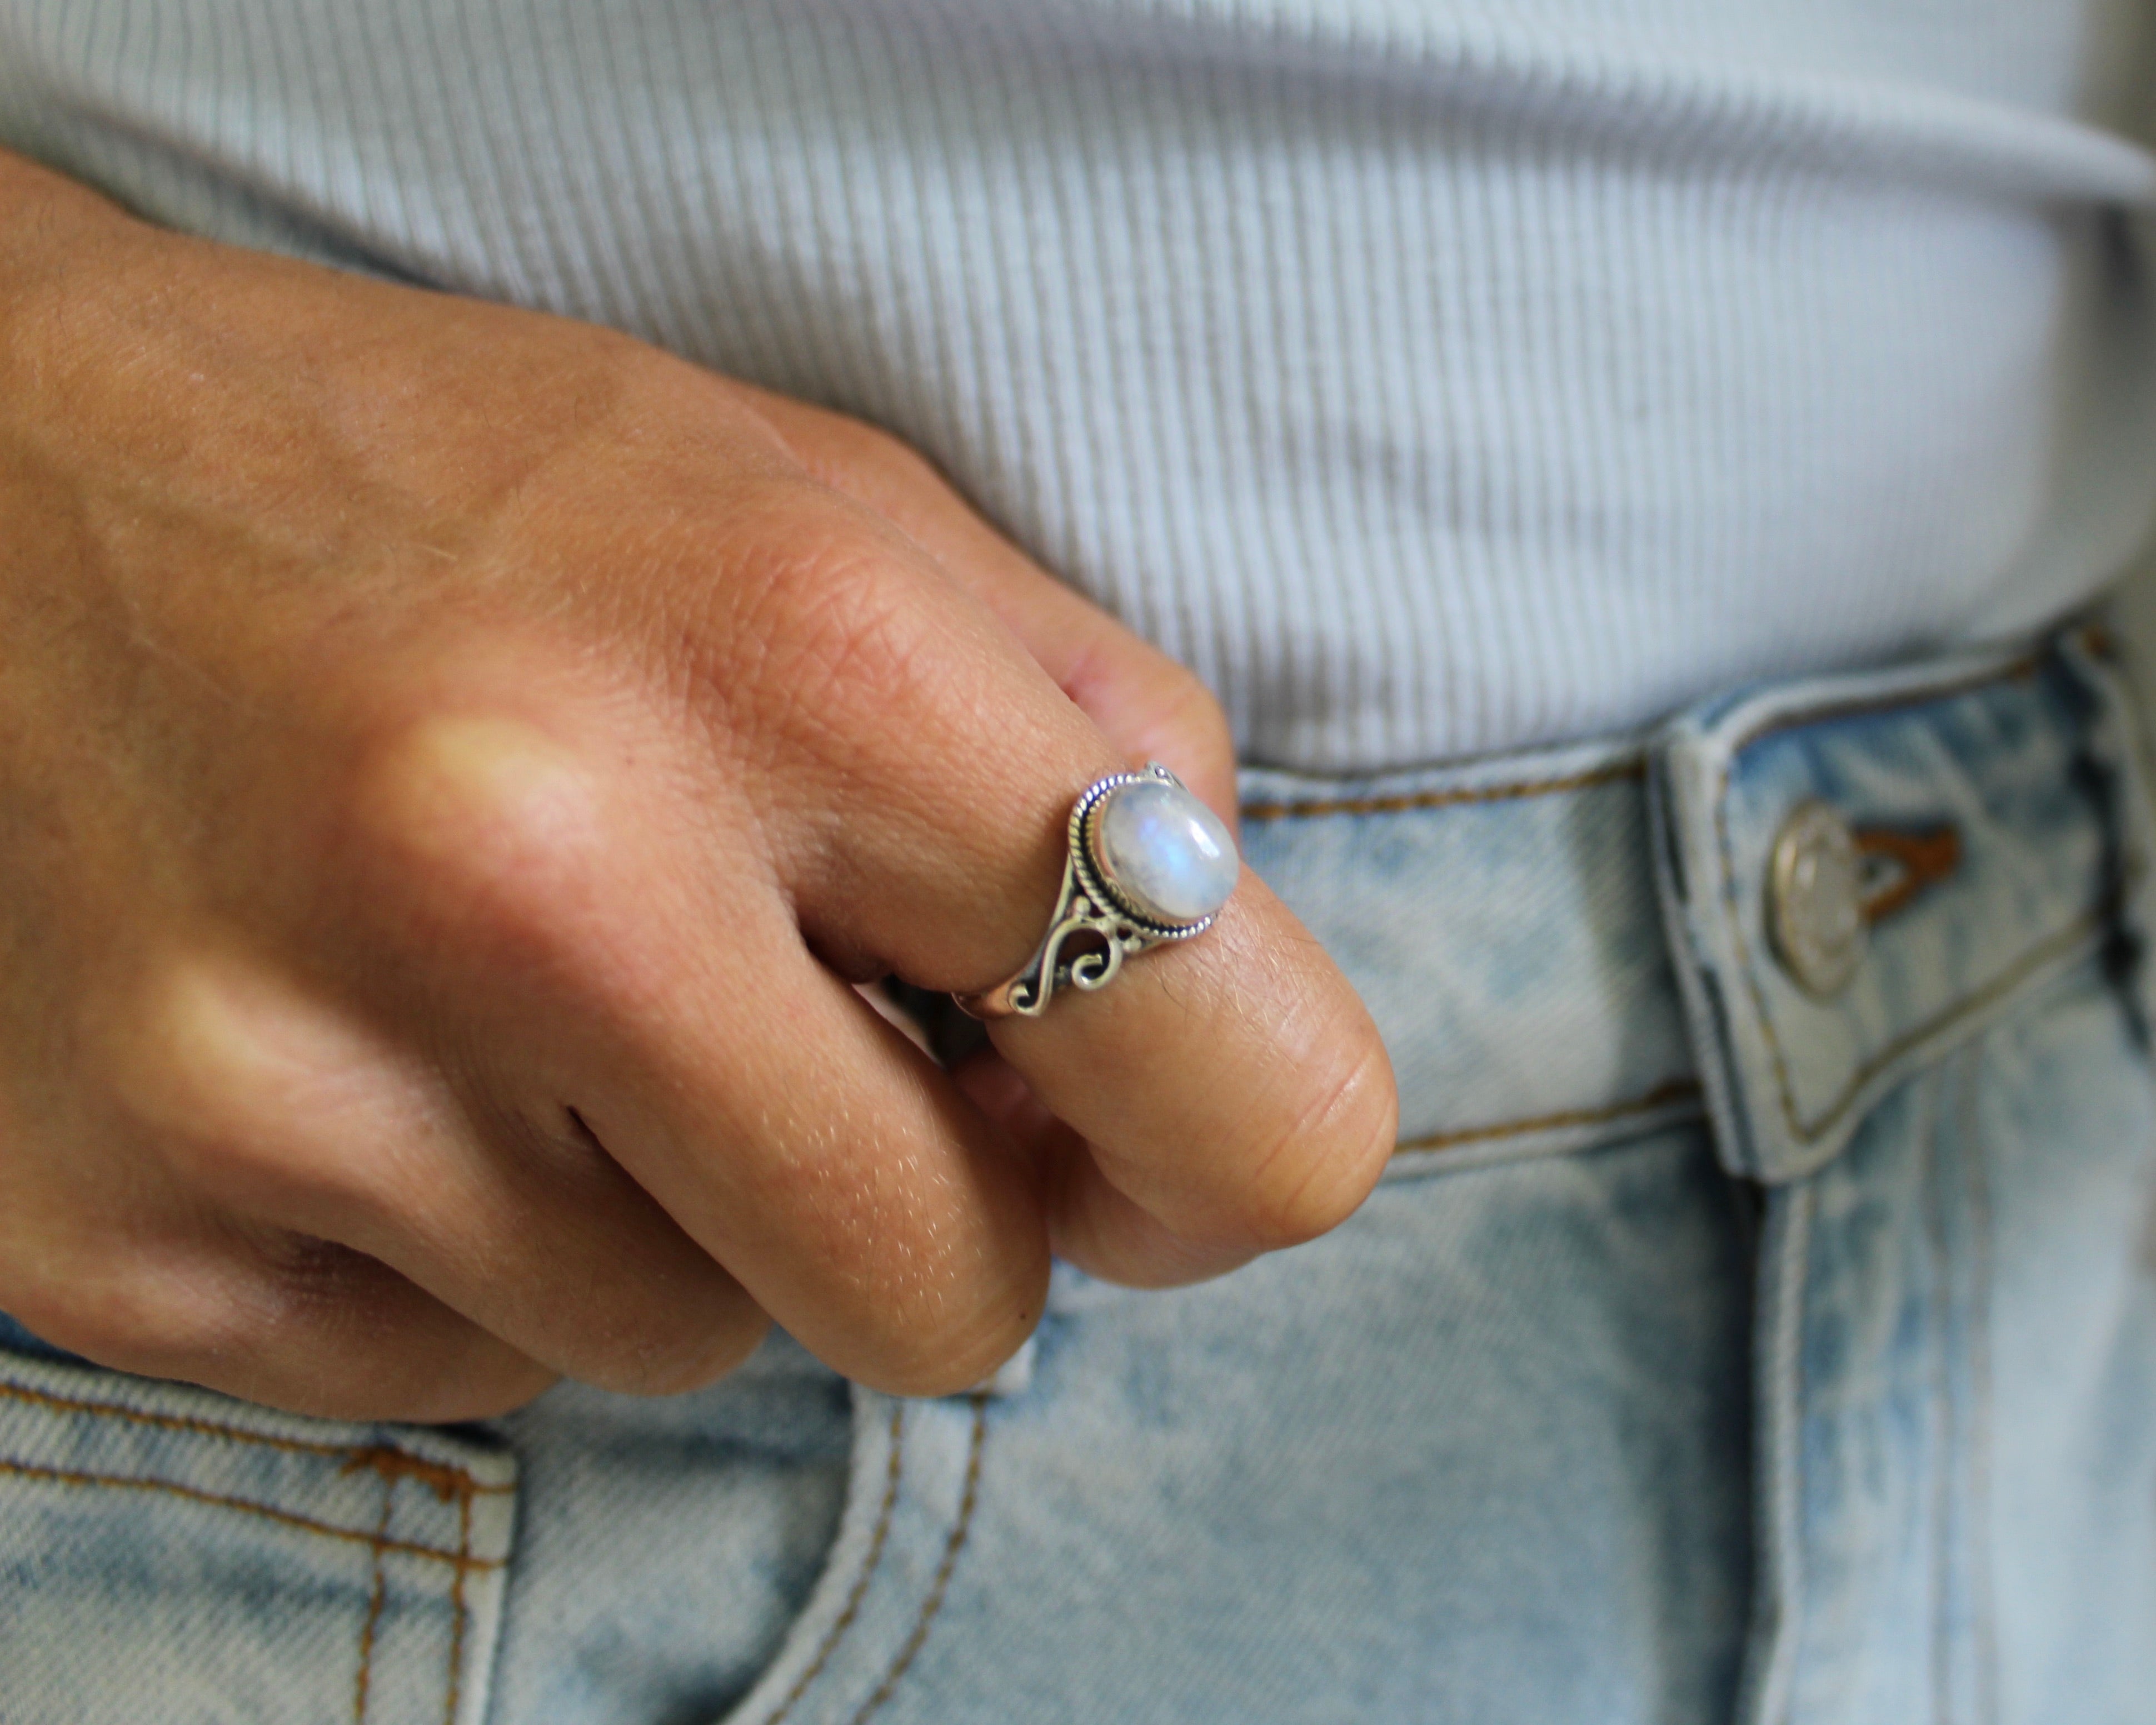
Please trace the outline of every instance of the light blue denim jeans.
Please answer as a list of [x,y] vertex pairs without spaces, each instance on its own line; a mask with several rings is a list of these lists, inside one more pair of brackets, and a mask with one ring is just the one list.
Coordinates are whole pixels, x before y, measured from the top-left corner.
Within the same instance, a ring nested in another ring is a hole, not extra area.
[[[1143,1725],[1143,1722],[1717,1722],[1835,1725],[2156,1720],[2156,1106],[2136,945],[2152,839],[2133,721],[2098,632],[2079,628],[2031,650],[1754,691],[1686,716],[1654,737],[1344,783],[1249,775],[1248,855],[1357,980],[1388,1037],[1404,1092],[1404,1140],[1388,1179],[1339,1231],[1204,1287],[1139,1294],[1060,1270],[1034,1342],[976,1394],[910,1403],[849,1388],[781,1337],[718,1387],[649,1403],[564,1386],[511,1419],[450,1431],[326,1425],[85,1367],[11,1332],[0,1369],[0,1714],[10,1725],[323,1720],[453,1725]],[[1788,871],[1789,816],[1822,803],[1844,847]],[[1835,977],[1803,960],[1807,927],[1852,961]]]

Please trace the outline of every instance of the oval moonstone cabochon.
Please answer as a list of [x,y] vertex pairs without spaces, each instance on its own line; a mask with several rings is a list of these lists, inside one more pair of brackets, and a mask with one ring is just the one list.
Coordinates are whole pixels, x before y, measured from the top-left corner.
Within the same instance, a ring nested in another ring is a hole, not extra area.
[[1147,777],[1117,786],[1104,796],[1091,818],[1090,846],[1093,861],[1106,883],[1144,917],[1158,923],[1179,926],[1199,922],[1218,911],[1230,896],[1239,878],[1240,859],[1226,824],[1196,795],[1176,782]]

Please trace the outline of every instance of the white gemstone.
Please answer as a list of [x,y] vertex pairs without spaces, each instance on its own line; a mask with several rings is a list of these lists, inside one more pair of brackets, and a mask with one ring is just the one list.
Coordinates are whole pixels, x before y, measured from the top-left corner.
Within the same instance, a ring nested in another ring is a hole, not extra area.
[[1147,919],[1173,926],[1197,922],[1220,910],[1235,887],[1240,867],[1236,850],[1224,824],[1194,794],[1178,783],[1147,777],[1118,787],[1104,796],[1091,818],[1091,850],[1094,862],[1108,884]]

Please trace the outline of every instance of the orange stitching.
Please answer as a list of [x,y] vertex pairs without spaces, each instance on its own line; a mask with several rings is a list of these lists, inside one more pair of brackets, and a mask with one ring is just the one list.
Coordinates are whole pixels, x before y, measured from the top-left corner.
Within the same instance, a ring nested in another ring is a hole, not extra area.
[[1602,1108],[1566,1111],[1493,1125],[1435,1134],[1397,1144],[1394,1154],[1444,1150],[1466,1143],[1524,1135],[1537,1132],[1606,1123],[1698,1097],[1702,1086],[1696,1080],[1677,1079],[1666,1081],[1641,1097]]
[[972,1398],[973,1418],[963,1490],[957,1520],[947,1541],[946,1549],[912,1633],[879,1686],[853,1718],[850,1725],[862,1725],[886,1702],[926,1641],[931,1626],[940,1612],[959,1553],[965,1543],[978,1502],[978,1486],[987,1423],[988,1395],[977,1392]]
[[463,1500],[481,1490],[506,1491],[508,1487],[483,1487],[466,1471],[450,1465],[429,1461],[389,1445],[374,1445],[353,1450],[340,1471],[346,1475],[365,1470],[375,1471],[393,1485],[400,1478],[412,1478],[427,1486],[443,1503]]
[[[0,1382],[0,1399],[17,1399],[61,1413],[82,1414],[262,1446],[284,1452],[334,1458],[358,1456],[368,1452],[360,1446],[275,1437],[191,1416],[158,1414],[51,1394],[9,1382]],[[457,1476],[464,1483],[458,1488],[486,1495],[514,1491],[514,1486],[482,1482],[465,1471],[447,1464],[428,1463],[413,1457],[413,1468],[438,1468]]]
[[2027,680],[2043,663],[2046,654],[2033,653],[2002,665],[1921,690],[1861,698],[1822,708],[1799,710],[1768,717],[1729,746],[1728,762],[1760,740],[1785,730],[1804,728],[1831,721],[1874,713],[1891,711],[1959,696],[1998,683]]
[[1245,803],[1240,812],[1245,821],[1384,814],[1527,798],[1645,778],[1645,761],[1635,758],[1555,779],[1385,796]]
[[10,1383],[0,1383],[0,1397],[22,1400],[60,1412],[85,1414],[258,1445],[287,1451],[326,1456],[342,1456],[352,1454],[353,1445],[275,1438],[192,1417],[157,1414],[58,1395]]
[[[188,1416],[162,1414],[59,1395],[0,1381],[0,1399],[15,1399],[58,1412],[113,1420],[323,1458],[344,1457],[343,1475],[370,1469],[384,1480],[384,1503],[374,1534],[365,1535],[249,1500],[211,1493],[171,1481],[54,1469],[0,1458],[0,1472],[60,1485],[162,1491],[204,1504],[253,1513],[304,1532],[367,1544],[372,1549],[373,1579],[361,1636],[353,1717],[356,1725],[363,1725],[370,1686],[372,1658],[386,1595],[385,1553],[393,1551],[445,1561],[454,1566],[450,1593],[453,1620],[446,1701],[448,1725],[454,1725],[461,1691],[462,1661],[468,1615],[465,1579],[469,1570],[501,1568],[503,1560],[475,1558],[471,1553],[474,1497],[511,1493],[514,1485],[482,1482],[466,1469],[425,1459],[388,1445],[349,1445],[275,1437]],[[459,1545],[454,1553],[386,1537],[397,1481],[412,1477],[430,1488],[442,1502],[456,1502],[459,1520]]]
[[467,1614],[465,1588],[472,1528],[472,1501],[469,1494],[459,1497],[459,1542],[457,1566],[452,1579],[451,1594],[453,1622],[449,1655],[449,1671],[445,1703],[445,1725],[454,1725],[459,1708]]
[[2114,894],[2100,907],[2028,949],[2002,972],[1948,1009],[1892,1040],[1856,1070],[1826,1111],[1810,1128],[1795,1127],[1809,1142],[1821,1136],[1854,1101],[1866,1083],[1910,1050],[1953,1023],[1974,1015],[2010,992],[2034,972],[2093,934],[2117,906]]
[[363,1725],[370,1684],[371,1664],[378,1624],[386,1599],[386,1575],[382,1548],[393,1506],[395,1481],[384,1478],[382,1507],[373,1538],[372,1576],[369,1604],[362,1630],[353,1718],[355,1725]]
[[1861,906],[1867,920],[1875,924],[1892,916],[1912,901],[1928,888],[1951,878],[1963,860],[1960,832],[1952,824],[1915,832],[1876,829],[1859,830],[1852,836],[1860,857],[1885,859],[1900,870],[1897,877],[1865,896]]
[[1779,731],[1868,712],[1892,711],[1959,696],[2001,682],[2027,678],[2042,663],[2042,655],[2030,655],[1984,674],[1892,699],[1882,698],[1813,712],[1792,714],[1763,724],[1728,747],[1714,796],[1715,822],[1722,863],[1726,921],[1776,1076],[1778,1103],[1785,1124],[1799,1142],[1811,1146],[1827,1133],[1871,1080],[1914,1047],[2008,993],[2030,973],[2095,930],[2111,907],[2102,906],[2025,951],[1989,983],[1892,1041],[1857,1068],[1819,1119],[1807,1125],[1796,1112],[1793,1077],[1737,912],[1734,850],[1727,816],[1727,789],[1738,756],[1753,743]]
[[894,1403],[891,1419],[890,1448],[885,1492],[871,1534],[868,1551],[843,1608],[811,1661],[763,1725],[780,1725],[827,1664],[833,1652],[852,1625],[880,1558],[892,1519],[901,1483],[903,1403]]
[[376,1538],[256,1502],[213,1493],[164,1480],[97,1474],[53,1468],[0,1457],[0,1473],[67,1486],[93,1486],[166,1492],[189,1501],[252,1513],[297,1530],[392,1552],[447,1562],[459,1569],[492,1569],[502,1567],[502,1561],[443,1550],[416,1542]]

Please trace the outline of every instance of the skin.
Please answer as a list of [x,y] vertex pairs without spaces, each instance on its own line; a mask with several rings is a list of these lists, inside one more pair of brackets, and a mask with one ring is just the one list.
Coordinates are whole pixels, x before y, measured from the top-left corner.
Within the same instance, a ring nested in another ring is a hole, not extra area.
[[1158,1286],[1205,1276],[1334,1227],[1363,1199],[1392,1147],[1393,1077],[1368,1014],[1307,933],[1248,870],[1213,932],[1134,963],[1110,989],[993,1027],[993,1053],[942,1073],[852,986],[890,973],[931,989],[982,989],[1026,959],[1054,900],[1070,798],[1097,775],[1156,756],[1231,814],[1232,753],[1219,709],[1195,680],[1030,564],[905,448],[863,424],[747,388],[606,331],[383,284],[169,234],[24,162],[0,166],[0,1309],[90,1359],[316,1414],[442,1420],[506,1410],[564,1373],[622,1391],[670,1393],[723,1374],[776,1319],[833,1367],[886,1390],[934,1394],[980,1380],[1038,1321],[1051,1250],[1117,1281]]

